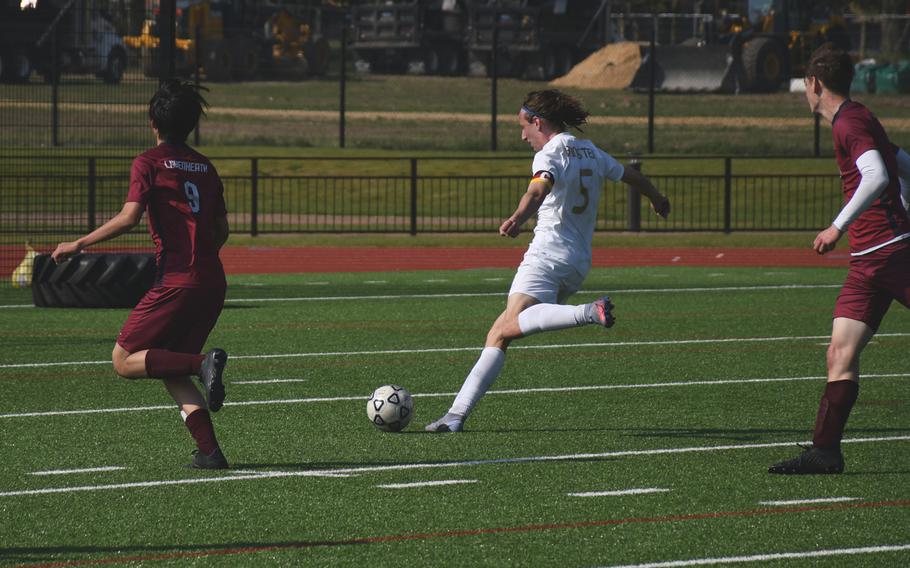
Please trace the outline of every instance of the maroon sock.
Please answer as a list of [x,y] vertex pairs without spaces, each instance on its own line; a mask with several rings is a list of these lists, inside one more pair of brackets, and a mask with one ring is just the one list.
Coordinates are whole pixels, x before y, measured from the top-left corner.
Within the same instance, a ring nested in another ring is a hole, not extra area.
[[207,455],[209,455],[219,447],[215,435],[209,412],[205,409],[199,409],[188,415],[185,421],[185,424],[195,441],[199,450]]
[[149,349],[146,354],[145,363],[147,376],[157,378],[165,378],[192,375],[199,375],[205,355],[181,353],[159,349]]
[[851,410],[857,398],[859,386],[857,382],[849,380],[841,380],[827,383],[824,393],[820,401],[813,439],[813,446],[825,449],[839,448],[845,426]]

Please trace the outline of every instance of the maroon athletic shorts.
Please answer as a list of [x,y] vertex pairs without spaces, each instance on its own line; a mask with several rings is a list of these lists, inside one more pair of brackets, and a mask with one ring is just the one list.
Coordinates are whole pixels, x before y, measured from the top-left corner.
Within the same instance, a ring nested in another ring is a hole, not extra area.
[[849,271],[835,306],[833,317],[843,317],[864,322],[874,330],[877,330],[892,301],[896,300],[906,307],[910,307],[910,239],[892,244],[868,254],[851,258]]
[[117,339],[117,344],[130,353],[152,348],[164,349],[184,353],[200,353],[223,308],[226,289],[222,287],[216,288],[181,288],[155,287],[148,291],[129,315]]

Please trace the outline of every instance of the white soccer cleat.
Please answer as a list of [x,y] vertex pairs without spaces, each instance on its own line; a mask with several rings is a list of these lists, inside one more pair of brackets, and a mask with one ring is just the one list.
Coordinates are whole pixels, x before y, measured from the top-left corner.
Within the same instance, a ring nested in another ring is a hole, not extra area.
[[426,426],[425,431],[433,433],[438,433],[461,432],[463,428],[464,417],[454,414],[448,413],[438,420]]

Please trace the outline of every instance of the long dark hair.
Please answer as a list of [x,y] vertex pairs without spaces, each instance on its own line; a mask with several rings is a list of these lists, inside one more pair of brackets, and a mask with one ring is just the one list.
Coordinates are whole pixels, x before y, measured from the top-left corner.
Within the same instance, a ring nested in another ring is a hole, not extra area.
[[589,114],[579,99],[555,89],[529,92],[523,103],[523,108],[530,118],[538,117],[549,121],[561,131],[565,131],[569,126],[581,130],[580,125],[585,124]]

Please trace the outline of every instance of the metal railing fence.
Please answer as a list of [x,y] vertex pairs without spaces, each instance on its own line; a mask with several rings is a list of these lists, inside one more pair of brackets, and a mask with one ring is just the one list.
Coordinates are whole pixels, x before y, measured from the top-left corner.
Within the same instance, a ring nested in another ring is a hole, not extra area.
[[[437,158],[213,158],[213,162],[222,173],[232,232],[256,235],[279,233],[401,233],[405,234],[495,232],[504,218],[512,212],[529,181],[526,174],[491,175],[483,172],[498,170],[522,171],[527,166],[528,156],[475,159],[478,173],[456,173],[463,161]],[[746,158],[707,157],[709,174],[648,173],[648,164],[657,157],[638,158],[637,164],[670,199],[674,208],[669,220],[658,219],[638,193],[620,183],[607,182],[599,202],[598,231],[796,231],[827,227],[838,211],[842,200],[839,176],[835,174],[744,173],[738,173],[733,164],[750,161]],[[128,185],[129,158],[79,157],[71,158],[34,158],[28,163],[19,158],[10,167],[0,157],[0,276],[4,283],[23,255],[23,244],[28,240],[40,251],[48,252],[56,242],[90,232],[121,209]],[[103,250],[147,250],[152,247],[143,224],[130,233],[110,242]],[[660,161],[690,160],[694,157],[659,157]],[[374,175],[377,161],[389,173]],[[295,162],[304,173],[287,173]],[[500,162],[496,168],[482,164]]]

